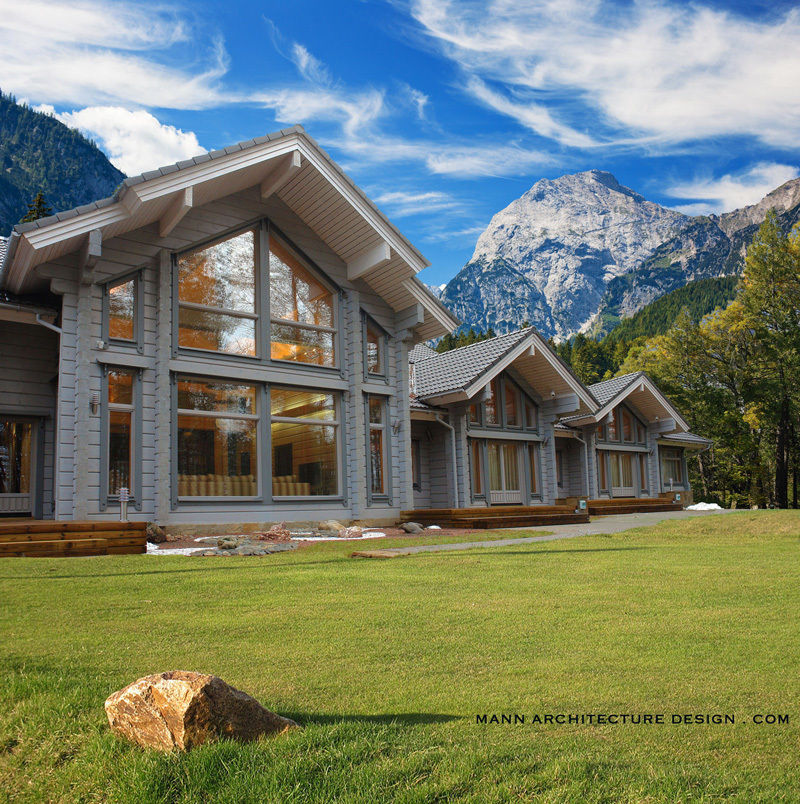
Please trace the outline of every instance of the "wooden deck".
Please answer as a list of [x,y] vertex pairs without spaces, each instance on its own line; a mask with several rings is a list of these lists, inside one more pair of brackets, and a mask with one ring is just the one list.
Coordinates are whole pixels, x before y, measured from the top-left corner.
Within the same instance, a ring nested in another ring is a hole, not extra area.
[[38,521],[30,520],[0,521],[0,557],[56,557],[137,554],[146,552],[146,523],[111,521],[100,522],[50,521]]
[[635,513],[679,511],[683,509],[681,503],[675,501],[670,497],[658,497],[656,498],[628,498],[594,499],[588,501],[588,511],[593,516],[604,516]]
[[446,509],[421,509],[402,512],[403,521],[412,521],[424,525],[437,525],[448,528],[485,529],[584,523],[590,520],[587,512],[575,513],[574,509],[566,506],[546,506],[504,506]]

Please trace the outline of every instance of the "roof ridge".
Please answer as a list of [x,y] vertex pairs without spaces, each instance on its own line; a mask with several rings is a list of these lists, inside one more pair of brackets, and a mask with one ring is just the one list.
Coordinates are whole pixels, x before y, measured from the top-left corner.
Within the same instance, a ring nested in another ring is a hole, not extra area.
[[517,330],[481,340],[473,343],[451,349],[437,354],[439,356],[453,355],[471,348],[490,344],[504,338],[508,338],[513,335],[520,335],[523,333],[527,333],[535,329],[532,325],[523,329]]

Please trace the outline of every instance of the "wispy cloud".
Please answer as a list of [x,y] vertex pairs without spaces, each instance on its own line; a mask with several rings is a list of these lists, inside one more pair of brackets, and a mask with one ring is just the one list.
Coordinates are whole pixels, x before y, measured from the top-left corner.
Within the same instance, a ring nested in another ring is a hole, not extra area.
[[393,217],[405,217],[436,212],[459,210],[463,209],[463,202],[446,193],[438,191],[417,192],[398,191],[380,192],[373,198],[378,205],[386,208]]
[[[592,137],[608,144],[639,139],[644,143],[677,143],[727,135],[747,135],[770,145],[795,147],[800,126],[800,65],[800,10],[796,8],[762,21],[698,4],[635,2],[623,5],[601,0],[533,0],[529,2],[458,0],[411,0],[410,11],[422,31],[461,70],[461,88],[478,102],[563,145],[582,145],[582,134],[569,123],[570,110],[594,110],[596,129]],[[562,119],[557,119],[550,107],[561,109]]]
[[120,107],[89,107],[75,111],[57,114],[52,106],[38,106],[37,110],[52,114],[68,126],[79,129],[98,142],[108,155],[111,163],[128,175],[133,175],[198,155],[207,150],[200,145],[194,132],[183,131],[173,126],[160,123],[152,114],[142,110],[131,111]]
[[692,202],[675,208],[687,214],[705,214],[725,212],[758,202],[769,192],[785,182],[799,175],[800,167],[785,164],[761,162],[751,166],[744,171],[734,174],[726,174],[718,178],[708,177],[698,177],[691,181],[676,184],[667,189],[667,194],[673,197],[686,199]]

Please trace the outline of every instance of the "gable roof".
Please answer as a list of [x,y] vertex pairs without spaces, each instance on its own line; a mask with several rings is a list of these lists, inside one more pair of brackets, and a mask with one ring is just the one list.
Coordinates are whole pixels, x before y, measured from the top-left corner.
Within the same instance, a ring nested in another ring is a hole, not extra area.
[[398,312],[422,304],[425,319],[415,329],[422,338],[438,337],[458,327],[458,322],[414,275],[430,264],[301,126],[295,126],[125,179],[113,196],[35,221],[15,226],[0,271],[0,285],[20,294],[31,284],[33,267],[83,249],[92,232],[104,241],[159,221],[161,226],[181,206],[191,209],[255,186],[285,202],[347,265],[352,279],[363,279]]
[[[556,385],[560,391],[577,395],[581,406],[594,411],[598,404],[590,392],[555,353],[534,327],[524,329],[502,335],[442,353],[436,353],[414,364],[414,387],[418,396],[428,399],[440,398],[465,399],[471,398],[505,368],[513,363],[523,373],[536,373],[540,390],[555,391]],[[535,388],[538,382],[531,382]],[[548,386],[542,389],[542,383]]]
[[409,351],[408,360],[410,364],[415,364],[424,359],[437,355],[438,353],[433,349],[424,343],[418,343]]
[[617,396],[640,376],[644,372],[636,372],[624,375],[600,382],[592,384],[588,386],[592,393],[600,404],[604,405],[609,401]]

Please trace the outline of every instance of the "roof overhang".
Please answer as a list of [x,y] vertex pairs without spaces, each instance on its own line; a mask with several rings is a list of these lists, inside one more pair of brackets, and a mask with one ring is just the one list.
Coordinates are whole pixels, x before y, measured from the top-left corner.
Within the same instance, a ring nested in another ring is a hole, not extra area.
[[[673,433],[666,436],[662,436],[657,439],[658,445],[682,447],[689,450],[698,451],[703,451],[710,448],[713,444],[713,441],[687,433]],[[687,435],[692,436],[691,438],[681,437]]]
[[627,400],[636,410],[650,422],[668,419],[672,419],[679,430],[688,431],[689,427],[682,415],[646,374],[642,373],[614,397],[593,413],[582,417],[569,417],[569,426],[581,426],[600,423],[621,403]]
[[[0,284],[17,294],[31,287],[37,266],[72,253],[88,254],[87,247],[157,222],[160,236],[165,237],[191,209],[258,185],[262,199],[275,193],[346,263],[349,280],[364,280],[398,312],[420,303],[424,309],[424,320],[414,330],[424,339],[438,337],[456,328],[459,324],[414,275],[430,264],[305,131],[298,126],[125,180],[113,197],[14,228],[0,274]],[[325,204],[315,203],[324,196]]]
[[51,324],[55,321],[57,314],[53,309],[26,304],[20,304],[13,302],[0,302],[0,321],[5,321],[37,325],[44,321]]

